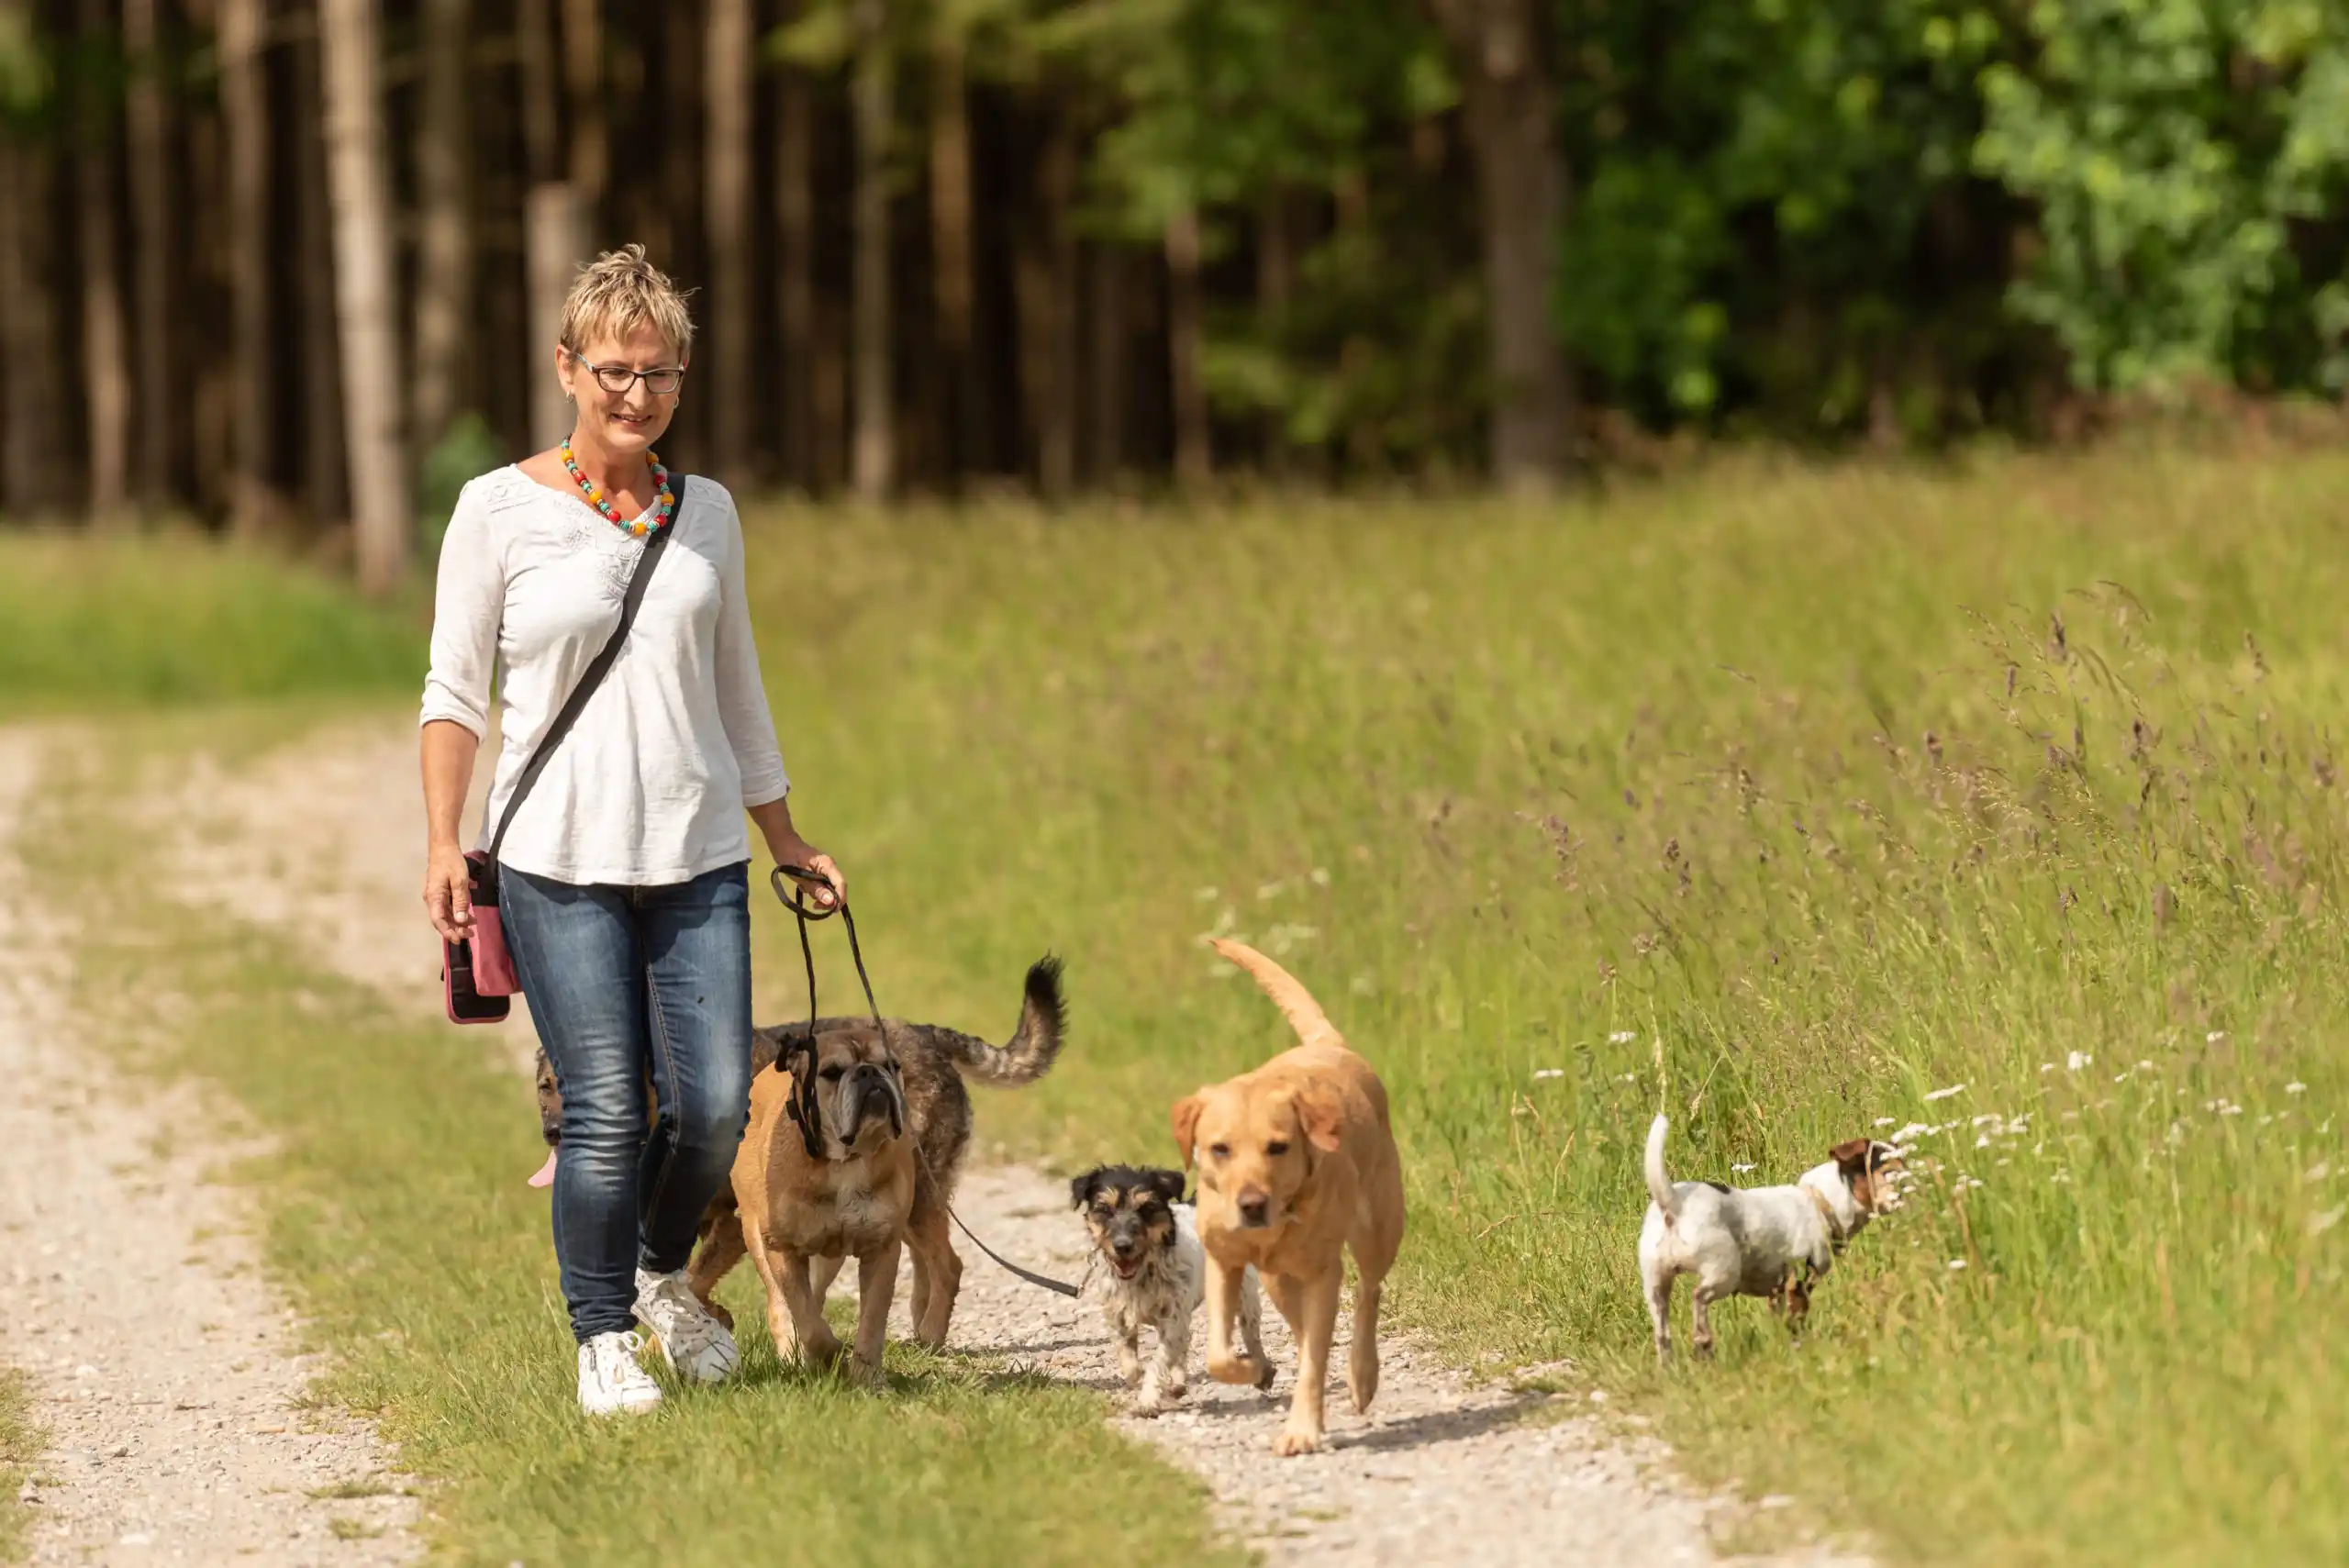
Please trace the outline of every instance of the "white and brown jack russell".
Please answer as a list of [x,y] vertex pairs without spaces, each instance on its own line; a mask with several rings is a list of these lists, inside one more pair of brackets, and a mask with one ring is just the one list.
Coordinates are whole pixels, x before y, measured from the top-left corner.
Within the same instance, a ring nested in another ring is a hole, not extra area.
[[1883,1140],[1855,1140],[1834,1146],[1827,1162],[1805,1173],[1796,1184],[1743,1190],[1707,1182],[1671,1183],[1664,1167],[1667,1118],[1660,1114],[1652,1124],[1645,1146],[1644,1174],[1651,1199],[1639,1245],[1639,1260],[1660,1361],[1670,1359],[1669,1312],[1675,1279],[1682,1273],[1694,1274],[1693,1341],[1699,1356],[1709,1356],[1714,1344],[1708,1308],[1714,1300],[1739,1295],[1763,1297],[1786,1315],[1790,1331],[1798,1340],[1808,1308],[1810,1285],[1831,1270],[1833,1255],[1875,1216],[1895,1206],[1899,1151]]

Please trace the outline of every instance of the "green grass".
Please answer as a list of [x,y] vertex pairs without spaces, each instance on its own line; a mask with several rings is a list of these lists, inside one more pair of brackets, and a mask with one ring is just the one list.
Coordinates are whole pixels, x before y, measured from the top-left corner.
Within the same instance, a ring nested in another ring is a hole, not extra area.
[[361,605],[331,577],[256,550],[232,550],[184,536],[102,539],[34,533],[8,539],[10,568],[0,583],[0,718],[45,713],[352,691],[416,691],[424,671],[427,620],[417,607],[381,609]]
[[29,1377],[15,1368],[0,1366],[0,1562],[18,1562],[25,1549],[27,1516],[18,1494],[43,1446],[40,1431],[32,1416]]
[[[143,849],[117,833],[120,786],[154,761],[199,744],[249,747],[266,716],[151,721],[61,760],[26,849],[36,879],[71,895],[92,922],[79,973],[84,1014],[106,1049],[217,1079],[280,1150],[239,1173],[265,1193],[266,1255],[340,1360],[317,1396],[373,1416],[406,1466],[428,1479],[437,1560],[458,1563],[736,1564],[757,1562],[986,1568],[990,1565],[1237,1562],[1208,1543],[1204,1496],[1195,1483],[1102,1429],[1103,1399],[967,1356],[893,1344],[884,1394],[777,1364],[744,1275],[728,1283],[745,1336],[745,1378],[723,1391],[675,1390],[662,1413],[640,1420],[585,1423],[574,1408],[573,1356],[548,1243],[545,1195],[518,1180],[538,1156],[527,1084],[495,1066],[484,1032],[396,1018],[362,989],[288,963],[283,942],[154,897]],[[156,997],[185,997],[166,1032],[154,1027]]]
[[[2349,831],[2336,746],[2348,675],[2338,614],[2349,584],[2349,461],[2334,456],[2225,461],[2133,450],[1931,472],[1737,464],[1692,480],[1561,506],[1323,503],[1197,513],[766,514],[753,525],[754,600],[803,827],[847,864],[885,1007],[998,1030],[1010,1025],[1019,966],[1050,946],[1069,957],[1075,1043],[1046,1084],[982,1104],[982,1127],[1053,1159],[1172,1158],[1168,1101],[1283,1044],[1272,1009],[1199,947],[1203,932],[1239,931],[1286,958],[1388,1081],[1414,1214],[1399,1279],[1399,1317],[1463,1357],[1563,1358],[1654,1416],[1698,1473],[1804,1496],[1902,1561],[1972,1563],[2326,1562],[2349,1555],[2349,1330],[2337,1306],[2349,1244],[2342,1040],[2349,1030]],[[1673,1168],[1685,1176],[1788,1180],[1840,1139],[1917,1124],[1912,1207],[1859,1240],[1820,1296],[1810,1344],[1790,1351],[1757,1302],[1724,1307],[1719,1363],[1656,1373],[1635,1277],[1639,1137],[1661,1101],[1674,1112]],[[787,924],[762,931],[763,1014],[798,1009]],[[849,1006],[853,981],[829,953],[829,1005]]]

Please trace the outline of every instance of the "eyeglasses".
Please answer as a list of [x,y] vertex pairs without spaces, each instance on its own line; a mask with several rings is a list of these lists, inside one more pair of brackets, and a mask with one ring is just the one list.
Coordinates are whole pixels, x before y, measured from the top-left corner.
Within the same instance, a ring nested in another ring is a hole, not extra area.
[[657,396],[672,395],[679,390],[685,372],[682,367],[661,367],[647,371],[639,371],[619,364],[599,365],[587,361],[576,351],[566,347],[565,350],[575,363],[591,373],[597,384],[608,394],[626,395],[639,379],[642,380],[648,391]]

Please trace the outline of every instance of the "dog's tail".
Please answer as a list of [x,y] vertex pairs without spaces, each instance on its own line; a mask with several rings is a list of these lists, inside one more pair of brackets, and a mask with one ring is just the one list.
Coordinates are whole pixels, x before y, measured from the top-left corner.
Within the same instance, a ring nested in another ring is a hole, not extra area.
[[1061,984],[1062,963],[1057,957],[1048,955],[1032,965],[1027,973],[1019,1023],[1008,1044],[999,1047],[979,1038],[939,1026],[918,1026],[918,1033],[973,1078],[996,1086],[1015,1087],[1034,1082],[1052,1068],[1063,1044],[1066,1029],[1066,1005]]
[[1247,973],[1281,1009],[1303,1045],[1345,1045],[1342,1037],[1304,985],[1271,959],[1244,943],[1219,937],[1212,941],[1214,951]]
[[1652,1199],[1669,1225],[1676,1218],[1674,1192],[1664,1165],[1664,1151],[1668,1123],[1665,1116],[1659,1114],[1653,1122],[1646,1140],[1643,1166],[1646,1184]]

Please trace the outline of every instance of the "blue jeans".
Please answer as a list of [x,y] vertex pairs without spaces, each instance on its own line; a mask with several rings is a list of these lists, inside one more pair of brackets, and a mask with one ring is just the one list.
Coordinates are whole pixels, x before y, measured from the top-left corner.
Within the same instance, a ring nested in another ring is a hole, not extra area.
[[557,1075],[563,1099],[562,1143],[552,1193],[552,1229],[562,1288],[577,1340],[632,1327],[636,1268],[665,1273],[685,1266],[707,1204],[726,1182],[747,1121],[751,1045],[747,863],[736,863],[674,885],[573,885],[500,868],[500,915],[533,1021]]

